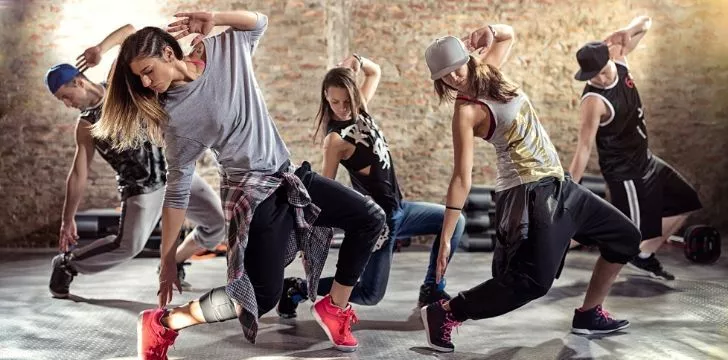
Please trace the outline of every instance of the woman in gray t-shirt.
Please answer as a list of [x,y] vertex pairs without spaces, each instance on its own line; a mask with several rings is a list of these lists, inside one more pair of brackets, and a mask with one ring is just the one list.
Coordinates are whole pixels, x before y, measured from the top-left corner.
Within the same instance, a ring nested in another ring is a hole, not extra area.
[[[222,199],[228,228],[228,286],[213,289],[199,299],[169,311],[161,309],[143,311],[140,317],[138,346],[141,358],[163,358],[181,328],[202,323],[222,321],[238,317],[248,340],[254,342],[258,327],[257,319],[274,307],[281,295],[284,269],[301,249],[304,254],[304,266],[310,284],[317,284],[327,255],[333,227],[344,229],[345,237],[340,250],[334,285],[331,292],[313,305],[312,312],[338,350],[356,350],[357,342],[349,330],[356,317],[348,301],[353,287],[365,267],[375,242],[384,228],[385,216],[381,208],[355,191],[311,171],[307,162],[294,171],[289,161],[289,153],[269,114],[253,71],[252,56],[269,23],[266,16],[256,12],[237,11],[215,13],[201,12],[177,14],[178,19],[167,29],[176,35],[149,26],[128,37],[122,45],[110,84],[104,113],[95,130],[97,136],[112,139],[122,149],[148,139],[164,144],[168,163],[168,178],[163,215],[159,304],[162,308],[170,302],[176,277],[173,258],[176,236],[184,219],[195,162],[208,148],[212,150],[220,166]],[[200,61],[185,57],[177,40],[194,33],[198,34],[191,42]],[[207,38],[203,38],[217,25],[230,26],[223,33]],[[309,288],[310,298],[315,299],[316,285]]]

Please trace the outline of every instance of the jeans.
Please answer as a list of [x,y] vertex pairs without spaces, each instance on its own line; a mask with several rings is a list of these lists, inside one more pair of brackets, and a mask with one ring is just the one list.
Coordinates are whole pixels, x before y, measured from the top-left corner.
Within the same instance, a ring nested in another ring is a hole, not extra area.
[[[390,238],[381,248],[372,254],[366,267],[358,282],[354,287],[350,298],[350,302],[362,305],[375,305],[383,298],[386,291],[396,239],[422,235],[437,235],[431,250],[429,263],[424,281],[428,285],[434,285],[436,279],[435,274],[439,249],[440,236],[445,210],[444,206],[431,203],[402,201],[400,209],[394,212],[388,220],[388,224],[390,228]],[[450,259],[457,248],[465,226],[465,218],[461,213],[450,242],[451,248]],[[318,294],[323,295],[328,294],[333,282],[333,278],[322,278],[319,283]]]

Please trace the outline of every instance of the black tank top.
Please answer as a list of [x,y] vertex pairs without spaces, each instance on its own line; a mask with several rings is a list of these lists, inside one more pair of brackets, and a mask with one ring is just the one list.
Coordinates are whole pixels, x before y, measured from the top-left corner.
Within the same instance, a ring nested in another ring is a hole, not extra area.
[[[339,121],[331,120],[328,124],[327,134],[333,132],[337,133],[346,141],[355,146],[355,150],[350,158],[340,162],[348,171],[354,189],[365,195],[371,196],[374,201],[383,208],[389,218],[400,206],[402,195],[396,177],[393,161],[385,138],[369,114],[362,112],[357,120]],[[364,175],[358,172],[370,166],[369,175]]]
[[[117,173],[116,179],[122,200],[134,196],[152,192],[164,186],[166,182],[166,164],[162,149],[148,142],[144,143],[141,148],[121,151],[116,151],[108,141],[94,139],[94,144],[97,151]],[[102,111],[102,104],[94,108],[86,110],[81,113],[80,118],[92,124],[99,122]],[[101,83],[102,86],[106,87],[106,83]]]
[[626,65],[620,62],[615,62],[617,70],[617,77],[614,84],[604,88],[587,83],[582,95],[582,100],[589,96],[596,96],[604,102],[610,114],[610,118],[600,124],[596,137],[600,168],[605,179],[611,181],[621,181],[645,177],[651,173],[655,165],[654,159],[648,147],[648,137],[641,100],[633,80]]

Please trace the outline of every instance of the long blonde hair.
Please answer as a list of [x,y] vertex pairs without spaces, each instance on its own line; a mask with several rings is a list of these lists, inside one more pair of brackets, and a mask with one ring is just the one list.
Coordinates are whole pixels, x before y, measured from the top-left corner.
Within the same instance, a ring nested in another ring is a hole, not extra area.
[[326,134],[326,129],[331,118],[333,111],[326,97],[326,92],[329,87],[337,87],[346,89],[348,93],[350,101],[350,108],[352,119],[357,119],[360,113],[366,111],[366,106],[356,82],[356,75],[350,68],[338,67],[328,71],[323,80],[321,88],[321,102],[316,117],[316,130],[313,137],[314,143],[320,130],[325,138]]
[[93,136],[109,141],[119,150],[139,148],[146,140],[158,145],[163,145],[163,127],[167,124],[169,117],[162,104],[164,95],[157,96],[154,91],[143,86],[140,78],[131,71],[130,63],[140,57],[162,57],[164,49],[168,46],[172,49],[176,58],[181,61],[184,57],[181,47],[174,37],[162,29],[154,27],[145,27],[126,38],[122,45],[110,78],[100,121],[93,126],[92,131]]
[[[496,67],[486,63],[470,55],[467,65],[468,69],[468,74],[467,85],[471,95],[476,98],[485,97],[498,102],[505,103],[518,96],[518,86],[505,77],[501,71]],[[456,97],[457,91],[445,83],[442,79],[434,80],[434,89],[441,101],[453,101]]]

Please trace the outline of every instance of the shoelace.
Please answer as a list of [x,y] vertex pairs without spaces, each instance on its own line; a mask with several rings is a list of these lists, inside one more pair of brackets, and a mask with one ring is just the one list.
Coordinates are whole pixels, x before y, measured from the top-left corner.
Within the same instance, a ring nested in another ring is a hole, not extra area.
[[345,335],[350,332],[352,322],[353,323],[357,323],[359,320],[352,308],[347,310],[338,310],[338,317],[340,322],[339,331],[341,335]]
[[596,309],[598,315],[603,318],[610,321],[613,320],[613,319],[609,313],[600,306]]
[[451,333],[453,328],[462,324],[458,321],[454,320],[450,312],[445,315],[445,320],[441,328],[443,335],[442,337],[444,341],[449,342],[451,342]]

